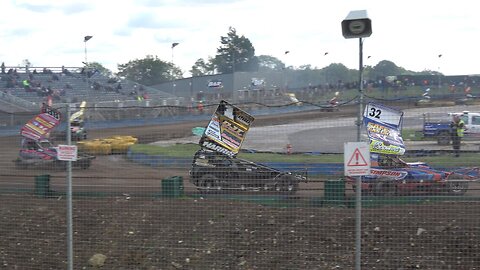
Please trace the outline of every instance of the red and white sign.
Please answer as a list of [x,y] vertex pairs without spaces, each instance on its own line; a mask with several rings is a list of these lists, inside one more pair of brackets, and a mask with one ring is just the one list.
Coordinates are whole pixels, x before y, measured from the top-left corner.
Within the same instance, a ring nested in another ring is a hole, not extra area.
[[77,146],[75,145],[58,145],[57,150],[57,156],[58,160],[69,161],[76,161],[77,159],[77,151],[78,153]]
[[348,142],[344,144],[344,172],[345,176],[361,176],[370,175],[371,162],[370,161],[370,152],[368,143],[364,142]]

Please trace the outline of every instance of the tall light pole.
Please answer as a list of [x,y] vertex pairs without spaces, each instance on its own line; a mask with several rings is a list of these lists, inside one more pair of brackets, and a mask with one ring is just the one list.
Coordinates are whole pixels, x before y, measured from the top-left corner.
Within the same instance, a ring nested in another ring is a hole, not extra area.
[[[366,79],[367,81],[367,83],[370,77],[370,73],[372,69],[371,66],[367,65],[369,64],[367,63],[364,64],[364,68],[365,70],[368,66],[369,68],[370,66],[369,71],[367,75],[367,79]],[[367,55],[367,60],[368,62],[371,57],[370,54],[368,57]],[[364,76],[365,78],[365,73]]]
[[[285,67],[284,65],[282,76],[283,76],[282,83],[283,84],[282,88],[283,92],[286,92],[287,87],[287,83],[286,74],[287,66],[285,62]],[[288,51],[287,49],[284,53],[285,56],[290,53],[289,49]]]
[[88,90],[90,88],[89,75],[88,65],[87,54],[87,41],[88,41],[94,36],[86,35],[88,36],[84,36],[84,46],[85,60],[84,65],[85,63],[85,69],[84,69],[86,81],[87,87]]
[[84,45],[85,61],[85,65],[88,65],[87,56],[87,41],[89,41],[93,36],[88,35],[84,37]]
[[231,89],[234,102],[238,101],[237,100],[238,92],[236,89],[235,73],[236,69],[235,64],[236,66],[236,60],[235,56],[236,52],[236,47],[234,42],[232,42],[230,50],[231,48],[232,52],[232,89]]
[[172,62],[171,60],[172,64],[172,94],[175,94],[175,88],[176,84],[175,86],[174,71],[174,48],[178,45],[180,44],[177,42],[175,42],[171,44],[171,48],[172,52],[171,54]]
[[439,61],[438,62],[438,88],[439,92],[441,88],[441,80],[440,65],[440,60],[442,56],[442,54],[439,54],[438,57]]
[[[324,75],[324,82],[326,88],[327,86],[327,65],[325,66]],[[329,53],[330,52],[325,52],[324,55],[325,58]]]

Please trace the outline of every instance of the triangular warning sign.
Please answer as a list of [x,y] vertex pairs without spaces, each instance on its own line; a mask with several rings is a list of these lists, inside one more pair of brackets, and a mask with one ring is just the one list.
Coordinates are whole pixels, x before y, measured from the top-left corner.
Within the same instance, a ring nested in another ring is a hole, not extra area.
[[358,148],[356,148],[353,153],[347,165],[348,166],[366,166],[368,165],[365,159],[361,153]]

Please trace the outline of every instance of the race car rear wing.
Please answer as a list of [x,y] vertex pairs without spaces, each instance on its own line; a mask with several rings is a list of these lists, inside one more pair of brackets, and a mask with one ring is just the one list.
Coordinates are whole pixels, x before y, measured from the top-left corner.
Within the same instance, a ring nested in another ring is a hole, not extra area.
[[26,123],[21,129],[20,133],[22,137],[33,140],[38,141],[42,140],[47,138],[49,133],[60,123],[61,118],[61,114],[58,110],[51,107],[43,103],[40,114],[37,115]]
[[199,142],[200,146],[233,157],[237,155],[249,129],[254,120],[254,117],[234,105],[231,104],[226,101],[222,100],[218,106],[204,132]]

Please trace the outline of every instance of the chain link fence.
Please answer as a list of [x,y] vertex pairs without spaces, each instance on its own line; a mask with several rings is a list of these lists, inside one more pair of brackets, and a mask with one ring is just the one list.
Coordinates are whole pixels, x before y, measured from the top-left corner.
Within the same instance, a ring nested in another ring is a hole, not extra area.
[[[356,258],[360,257],[363,269],[478,269],[480,264],[480,193],[478,179],[479,143],[475,140],[463,140],[460,157],[454,158],[450,145],[438,145],[436,139],[417,136],[422,132],[424,113],[437,111],[443,113],[464,111],[464,107],[424,108],[408,108],[404,110],[402,129],[406,152],[397,160],[372,159],[371,167],[376,177],[362,177],[360,205],[357,199],[356,177],[344,177],[344,142],[355,142],[359,131],[363,140],[367,140],[365,127],[356,125],[358,106],[348,104],[329,111],[306,104],[270,108],[257,104],[242,104],[237,106],[255,118],[246,135],[233,127],[221,127],[230,131],[221,137],[242,146],[237,155],[230,156],[200,147],[199,143],[219,104],[206,105],[201,109],[176,106],[111,108],[107,107],[86,108],[82,137],[70,132],[71,144],[78,147],[77,161],[58,161],[58,145],[68,145],[68,125],[64,116],[50,136],[29,146],[20,135],[20,128],[36,115],[13,115],[23,123],[0,128],[2,154],[0,158],[0,269],[164,269],[355,269]],[[474,112],[478,108],[470,104],[469,111]],[[66,108],[60,108],[61,115],[67,115]],[[361,216],[356,215],[361,203]],[[360,236],[360,249],[356,241]]]

